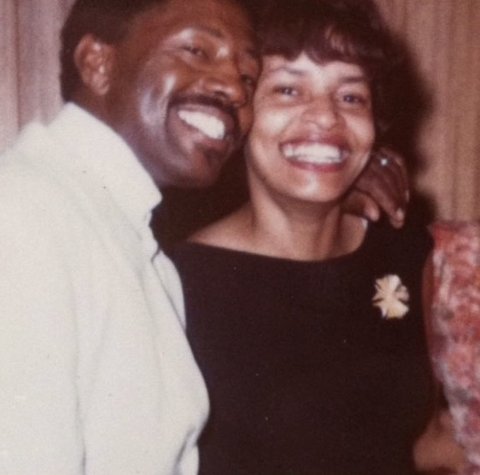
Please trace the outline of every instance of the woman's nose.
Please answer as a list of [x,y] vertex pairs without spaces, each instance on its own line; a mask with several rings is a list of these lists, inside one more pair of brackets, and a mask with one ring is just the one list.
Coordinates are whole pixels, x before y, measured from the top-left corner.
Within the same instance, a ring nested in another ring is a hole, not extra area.
[[303,114],[303,120],[316,124],[317,126],[327,130],[336,126],[339,121],[339,116],[336,104],[334,99],[328,96],[321,96],[312,98],[306,106],[306,108]]

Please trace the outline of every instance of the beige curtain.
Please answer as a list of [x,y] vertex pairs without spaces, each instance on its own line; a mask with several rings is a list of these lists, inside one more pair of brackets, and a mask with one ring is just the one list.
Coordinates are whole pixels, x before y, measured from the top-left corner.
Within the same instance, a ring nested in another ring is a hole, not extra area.
[[0,0],[0,69],[2,77],[0,83],[0,101],[1,105],[0,120],[0,147],[4,147],[11,142],[21,126],[33,119],[48,120],[55,114],[61,103],[58,90],[58,36],[65,15],[71,2],[67,0]]
[[[389,23],[410,46],[420,73],[432,97],[432,110],[424,122],[419,134],[417,148],[424,165],[415,178],[416,187],[431,197],[437,218],[480,218],[480,95],[480,0],[377,0]],[[32,119],[49,120],[61,105],[58,89],[58,37],[62,22],[72,0],[0,0],[0,105],[0,148],[7,146],[13,139],[21,126]]]
[[425,165],[416,178],[418,188],[425,191],[432,197],[437,217],[464,219],[480,218],[480,0],[377,0],[385,16],[394,29],[405,38],[415,58],[421,76],[427,85],[432,97],[432,109],[423,124],[417,145]]

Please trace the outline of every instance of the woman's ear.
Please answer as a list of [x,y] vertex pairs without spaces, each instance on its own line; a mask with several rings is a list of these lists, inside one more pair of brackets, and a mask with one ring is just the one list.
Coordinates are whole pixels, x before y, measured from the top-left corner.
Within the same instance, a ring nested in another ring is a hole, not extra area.
[[111,82],[111,77],[113,69],[115,50],[113,46],[103,42],[91,34],[87,34],[81,39],[76,48],[74,54],[74,61],[84,86],[97,96],[103,96],[109,91]]

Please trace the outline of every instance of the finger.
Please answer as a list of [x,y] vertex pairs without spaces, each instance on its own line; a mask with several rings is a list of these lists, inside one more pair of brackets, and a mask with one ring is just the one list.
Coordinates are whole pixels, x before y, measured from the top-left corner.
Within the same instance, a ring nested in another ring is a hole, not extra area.
[[399,154],[392,150],[387,147],[382,147],[379,151],[380,154],[390,158],[392,162],[391,166],[398,179],[401,186],[405,191],[405,197],[407,203],[409,201],[410,191],[409,193],[410,183],[406,163],[405,159]]
[[[370,190],[374,198],[377,199],[376,193],[383,193],[389,195],[399,208],[405,209],[409,199],[407,174],[403,158],[396,154],[392,156],[377,152],[374,156],[370,168],[372,173],[377,183],[382,184],[382,186],[369,186],[368,190]],[[384,198],[380,195],[379,199]]]
[[342,204],[344,212],[365,218],[371,221],[378,221],[381,214],[379,206],[375,202],[369,195],[358,190],[353,189],[345,199]]
[[[405,182],[401,166],[397,162],[395,158],[381,154],[377,154],[374,159],[372,165],[372,171],[378,175],[379,182],[383,183],[383,187],[378,190],[391,195],[393,200],[397,203],[399,207],[404,207],[406,203],[406,193]],[[373,188],[373,192],[378,191]]]
[[405,223],[406,213],[403,208],[398,208],[394,215],[388,215],[388,218],[392,226],[397,229],[402,228]]
[[369,196],[373,201],[369,205],[378,207],[378,212],[384,211],[388,216],[391,223],[396,227],[402,226],[403,224],[405,201],[405,194],[402,186],[398,186],[398,172],[393,173],[385,169],[381,164],[377,157],[374,157],[364,172],[359,178],[356,184],[356,189]]

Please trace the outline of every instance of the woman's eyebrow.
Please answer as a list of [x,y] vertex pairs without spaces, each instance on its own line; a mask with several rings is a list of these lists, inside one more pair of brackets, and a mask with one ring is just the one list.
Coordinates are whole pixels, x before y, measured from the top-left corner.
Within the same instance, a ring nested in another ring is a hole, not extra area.
[[340,82],[348,84],[356,84],[354,83],[368,84],[369,82],[366,76],[362,74],[357,74],[359,75],[351,75],[341,76],[340,78]]
[[301,76],[305,75],[305,71],[303,71],[303,70],[286,65],[281,65],[281,66],[269,68],[265,72],[269,74],[284,73],[290,74],[296,76]]

